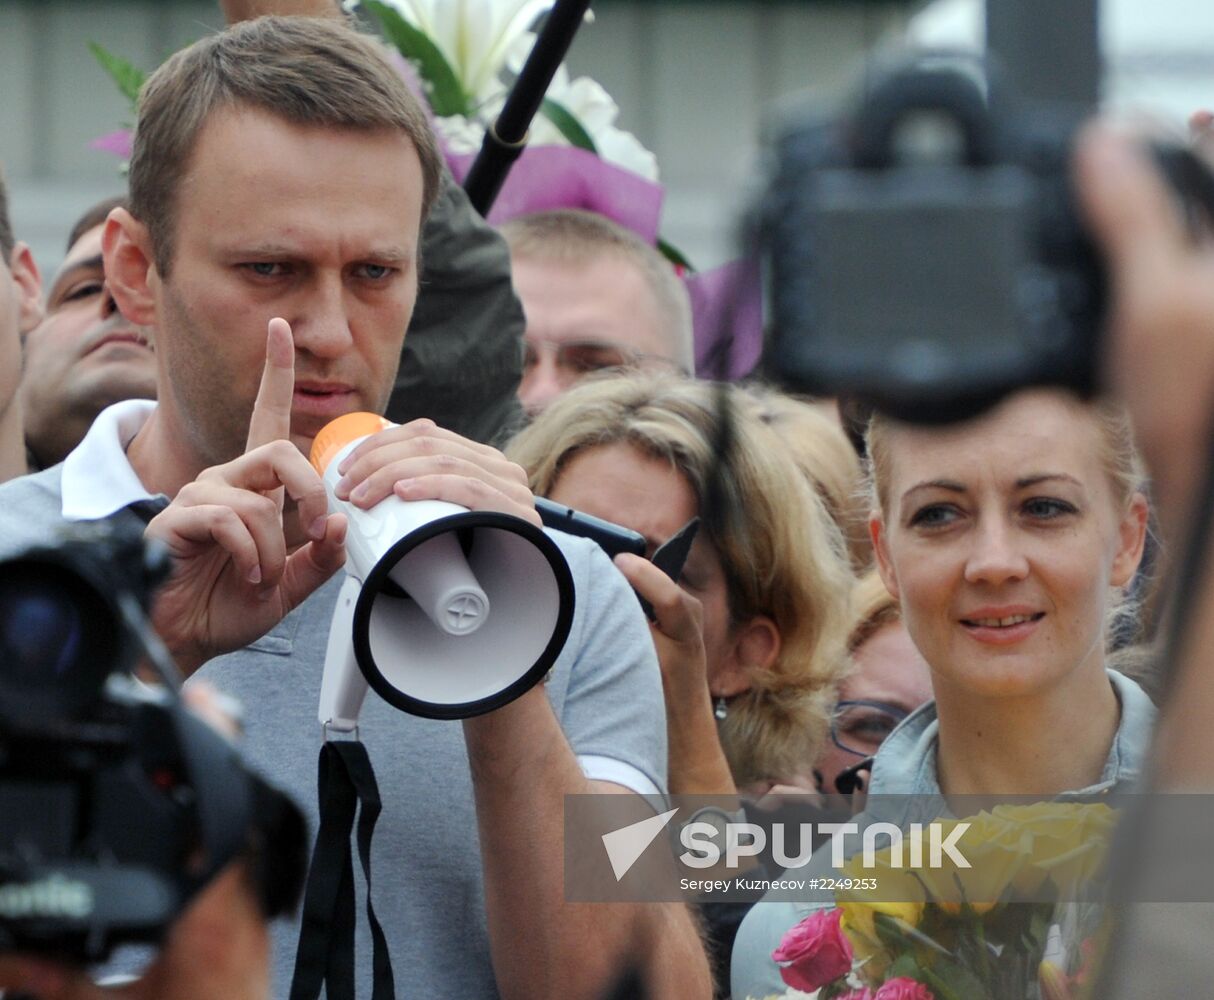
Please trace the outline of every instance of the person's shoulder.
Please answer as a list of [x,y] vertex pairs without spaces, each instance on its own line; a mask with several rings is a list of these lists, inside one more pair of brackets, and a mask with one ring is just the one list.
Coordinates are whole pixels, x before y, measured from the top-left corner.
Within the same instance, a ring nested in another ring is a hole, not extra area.
[[29,545],[49,542],[65,524],[61,511],[61,492],[60,488],[62,465],[57,465],[43,471],[15,478],[0,484],[0,552],[10,554]]
[[567,561],[574,584],[575,610],[567,642],[549,678],[548,693],[567,738],[588,777],[620,784],[640,792],[660,794],[666,787],[666,726],[660,671],[649,625],[627,580],[596,542],[557,531],[548,531]]
[[61,463],[43,470],[16,477],[0,483],[0,495],[6,499],[28,496],[47,496],[58,499],[60,495],[60,487],[63,467]]
[[[545,528],[544,532],[559,548],[569,568],[579,600],[588,601],[596,606],[615,607],[618,594],[632,592],[626,580],[600,545],[591,539],[572,535],[555,529]],[[623,605],[628,611],[639,610],[640,604],[634,599],[633,606]]]
[[730,958],[731,986],[732,996],[741,998],[783,995],[786,988],[772,954],[786,933],[806,917],[827,904],[784,901],[762,901],[750,909],[739,926]]
[[556,544],[575,576],[589,572],[593,562],[599,557],[608,562],[607,556],[596,542],[590,539],[569,534],[560,530],[544,527],[544,534]]

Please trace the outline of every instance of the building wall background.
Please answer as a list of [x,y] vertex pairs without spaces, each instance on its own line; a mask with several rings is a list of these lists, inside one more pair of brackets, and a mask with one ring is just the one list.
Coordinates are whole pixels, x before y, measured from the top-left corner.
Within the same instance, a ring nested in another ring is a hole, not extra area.
[[[656,153],[667,190],[662,232],[702,267],[717,264],[732,255],[735,220],[761,178],[760,137],[765,124],[805,102],[827,102],[840,97],[863,70],[865,55],[878,46],[898,43],[918,2],[905,0],[597,0],[595,23],[583,28],[568,59],[571,73],[597,78],[621,106],[620,123]],[[114,158],[88,148],[88,141],[123,124],[130,117],[123,99],[86,50],[90,39],[146,68],[222,22],[214,0],[0,0],[0,160],[7,173],[16,232],[30,243],[45,270],[57,265],[70,223],[89,204],[122,188]],[[1199,104],[1214,105],[1214,4],[1208,0],[1104,0],[1105,40],[1111,55],[1107,91],[1121,106],[1150,107],[1177,121]],[[980,35],[979,0],[940,0],[920,15],[916,34],[938,41],[969,42]],[[1057,0],[1061,16],[1070,0]]]
[[[763,113],[781,98],[805,90],[826,97],[841,93],[868,47],[902,29],[906,2],[657,2],[653,0],[602,0],[594,4],[595,22],[582,28],[568,61],[573,75],[590,75],[602,83],[621,107],[620,123],[657,154],[667,192],[663,233],[704,267],[730,256],[733,221],[758,163],[758,140]],[[0,158],[8,179],[16,231],[31,245],[44,269],[57,264],[70,223],[89,204],[123,188],[113,157],[87,148],[89,141],[130,119],[124,101],[86,48],[91,39],[142,67],[151,68],[171,52],[223,23],[214,0],[0,0]]]

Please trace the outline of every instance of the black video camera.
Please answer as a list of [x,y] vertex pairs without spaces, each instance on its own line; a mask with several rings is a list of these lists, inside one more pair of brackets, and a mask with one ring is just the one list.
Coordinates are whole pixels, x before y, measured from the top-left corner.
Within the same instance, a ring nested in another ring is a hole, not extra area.
[[78,963],[100,961],[119,943],[156,941],[196,893],[233,858],[247,859],[267,917],[294,906],[306,864],[304,819],[292,802],[246,770],[233,746],[185,708],[170,687],[144,684],[132,673],[144,653],[157,647],[145,618],[155,586],[168,574],[168,556],[144,547],[141,529],[133,522],[116,518],[77,526],[50,546],[33,548],[0,563],[0,950],[35,952]]
[[[760,214],[758,239],[766,261],[772,329],[766,363],[771,375],[800,392],[854,397],[906,421],[938,424],[972,416],[1016,388],[1032,385],[1063,385],[1087,397],[1096,391],[1102,330],[1108,310],[1103,260],[1087,234],[1072,186],[1070,161],[1076,118],[1003,98],[992,75],[977,68],[926,59],[885,74],[847,116],[790,128],[777,143],[775,174]],[[1190,224],[1214,219],[1214,179],[1194,155],[1177,146],[1151,148]]]

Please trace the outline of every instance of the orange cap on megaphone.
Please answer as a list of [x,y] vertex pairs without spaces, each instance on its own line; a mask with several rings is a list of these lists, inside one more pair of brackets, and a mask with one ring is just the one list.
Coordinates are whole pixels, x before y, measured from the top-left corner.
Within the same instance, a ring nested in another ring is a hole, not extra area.
[[368,412],[351,412],[335,419],[323,427],[314,438],[310,454],[310,462],[319,474],[324,475],[325,470],[337,453],[352,441],[367,436],[394,425],[384,417]]

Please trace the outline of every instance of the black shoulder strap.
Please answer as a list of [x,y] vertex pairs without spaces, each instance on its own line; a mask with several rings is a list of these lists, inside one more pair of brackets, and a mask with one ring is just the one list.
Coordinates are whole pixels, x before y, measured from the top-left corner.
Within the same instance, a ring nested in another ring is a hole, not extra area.
[[394,979],[385,936],[373,908],[371,885],[371,839],[382,805],[371,762],[361,741],[328,741],[322,745],[318,765],[318,785],[320,822],[306,887],[296,962],[289,1000],[317,1000],[323,985],[327,997],[339,1000],[355,998],[354,944],[355,899],[350,840],[356,808],[361,806],[358,828],[358,850],[367,888],[367,914],[373,941],[373,1000],[395,1000]]

